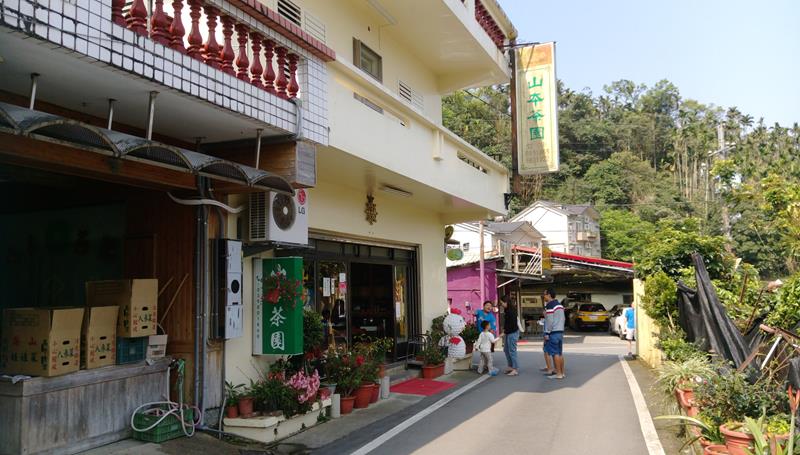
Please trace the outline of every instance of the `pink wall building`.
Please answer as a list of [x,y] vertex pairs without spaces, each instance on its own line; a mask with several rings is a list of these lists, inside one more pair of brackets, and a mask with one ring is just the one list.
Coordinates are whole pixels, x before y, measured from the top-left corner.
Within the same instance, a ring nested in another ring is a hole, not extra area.
[[[480,297],[480,269],[478,263],[471,263],[458,267],[452,267],[447,269],[448,293],[448,299],[451,308],[459,309],[467,322],[475,322],[475,312],[483,306]],[[497,278],[496,273],[497,260],[487,260],[484,265],[485,299],[497,303]]]

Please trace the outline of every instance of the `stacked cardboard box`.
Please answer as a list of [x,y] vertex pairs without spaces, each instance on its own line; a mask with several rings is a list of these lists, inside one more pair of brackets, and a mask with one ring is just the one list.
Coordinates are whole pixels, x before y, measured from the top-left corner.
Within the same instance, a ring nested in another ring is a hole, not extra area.
[[13,375],[52,376],[61,375],[79,370],[80,366],[81,338],[81,328],[84,312],[84,308],[39,309],[35,308],[4,309],[2,337],[0,341],[0,372]]
[[81,368],[90,369],[102,367],[115,364],[116,356],[116,335],[119,306],[105,306],[103,307],[88,307],[85,312],[82,333],[81,348],[82,346]]
[[119,306],[119,310],[117,326],[117,337],[139,337],[157,335],[157,313],[158,279],[126,279],[120,280],[86,282],[86,291],[87,305],[91,307],[96,306]]

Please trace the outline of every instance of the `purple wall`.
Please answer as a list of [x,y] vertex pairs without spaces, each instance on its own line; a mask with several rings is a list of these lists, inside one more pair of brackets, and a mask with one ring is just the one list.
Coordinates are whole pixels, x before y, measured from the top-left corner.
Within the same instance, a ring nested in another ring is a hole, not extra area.
[[[479,263],[447,269],[448,297],[451,303],[451,308],[459,309],[467,322],[474,322],[474,313],[483,306],[480,300],[480,274]],[[486,261],[484,265],[485,274],[484,279],[485,283],[484,290],[486,300],[497,301],[497,292],[496,261]]]

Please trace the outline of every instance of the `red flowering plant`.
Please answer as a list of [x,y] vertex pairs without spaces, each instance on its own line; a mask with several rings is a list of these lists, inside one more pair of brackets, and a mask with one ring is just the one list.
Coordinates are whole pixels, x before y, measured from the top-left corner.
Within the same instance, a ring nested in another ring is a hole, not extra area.
[[280,270],[262,278],[263,292],[262,301],[269,304],[278,304],[282,302],[290,302],[294,308],[301,299],[303,291],[302,281],[289,279],[284,271]]
[[352,396],[356,388],[360,386],[363,372],[362,367],[365,361],[364,357],[341,348],[331,348],[326,352],[325,359],[325,369],[328,382],[336,385],[336,392],[340,394],[344,397]]

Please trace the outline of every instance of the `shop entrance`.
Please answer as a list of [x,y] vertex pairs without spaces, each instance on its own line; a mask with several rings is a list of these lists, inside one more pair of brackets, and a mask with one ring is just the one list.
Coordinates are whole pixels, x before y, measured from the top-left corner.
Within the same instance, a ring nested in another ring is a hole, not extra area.
[[362,336],[373,338],[394,338],[395,334],[394,314],[392,265],[353,262],[351,269],[352,334],[355,341]]
[[369,245],[311,238],[309,249],[285,249],[278,252],[278,256],[302,256],[304,260],[306,308],[318,310],[325,323],[325,341],[326,345],[351,346],[362,339],[391,338],[394,348],[387,358],[391,360],[399,360],[405,354],[409,333],[419,333],[419,310],[416,277],[416,251],[406,248]]

